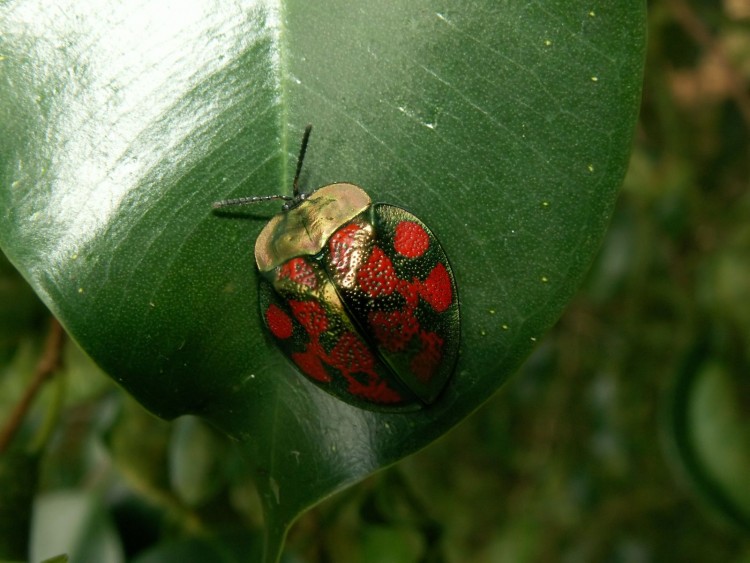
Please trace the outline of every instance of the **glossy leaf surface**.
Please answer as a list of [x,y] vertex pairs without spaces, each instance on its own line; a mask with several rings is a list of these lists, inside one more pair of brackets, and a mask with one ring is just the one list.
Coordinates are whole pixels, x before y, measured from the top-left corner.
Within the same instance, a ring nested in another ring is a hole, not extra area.
[[[280,538],[288,522],[305,506],[433,441],[479,406],[517,368],[575,291],[601,240],[626,165],[639,98],[644,42],[644,3],[450,1],[165,3],[92,2],[55,4],[22,0],[0,7],[0,241],[6,253],[70,333],[109,374],[152,411],[168,419],[188,412],[205,417],[242,444],[255,466],[273,537]],[[308,121],[316,126],[301,179],[307,190],[339,180],[361,185],[374,199],[406,207],[435,230],[451,261],[459,289],[462,319],[461,352],[453,381],[434,407],[412,414],[379,415],[346,405],[305,382],[272,344],[258,312],[258,275],[251,256],[254,239],[279,206],[272,203],[229,216],[211,213],[211,201],[237,196],[289,193],[300,135]]]

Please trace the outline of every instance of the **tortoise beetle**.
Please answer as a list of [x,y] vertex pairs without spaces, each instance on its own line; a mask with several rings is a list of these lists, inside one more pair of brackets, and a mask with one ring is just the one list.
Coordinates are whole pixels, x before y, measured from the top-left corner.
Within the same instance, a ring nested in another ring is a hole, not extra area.
[[391,204],[373,203],[364,190],[351,183],[333,183],[303,194],[297,185],[311,130],[309,124],[304,133],[293,183],[293,196],[278,195],[245,197],[214,202],[214,209],[278,199],[285,200],[282,212],[272,218],[255,241],[255,260],[262,277],[259,291],[261,315],[278,346],[308,380],[347,403],[369,410],[392,412],[416,410],[432,404],[449,381],[459,353],[460,319],[456,282],[444,250],[431,230],[412,213]]

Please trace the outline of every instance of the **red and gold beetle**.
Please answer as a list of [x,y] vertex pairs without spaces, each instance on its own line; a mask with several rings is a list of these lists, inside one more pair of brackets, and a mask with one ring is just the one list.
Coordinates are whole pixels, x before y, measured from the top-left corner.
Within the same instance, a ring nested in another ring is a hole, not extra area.
[[382,411],[412,411],[434,403],[452,375],[458,355],[460,331],[459,303],[455,279],[444,250],[431,230],[413,214],[397,206],[373,202],[363,189],[351,183],[333,183],[305,195],[297,185],[311,129],[310,125],[305,130],[293,185],[293,196],[257,196],[215,202],[215,209],[276,199],[287,200],[281,213],[273,217],[258,236],[255,247],[256,264],[263,278],[260,289],[260,309],[266,325],[282,351],[309,381],[348,403],[367,409]]

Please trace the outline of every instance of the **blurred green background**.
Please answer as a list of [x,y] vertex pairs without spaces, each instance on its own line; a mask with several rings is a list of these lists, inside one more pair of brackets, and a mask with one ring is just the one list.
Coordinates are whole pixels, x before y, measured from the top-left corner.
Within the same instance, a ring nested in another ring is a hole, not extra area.
[[[608,236],[587,281],[557,326],[546,336],[520,373],[478,412],[436,444],[331,499],[304,515],[290,533],[286,562],[398,562],[709,561],[750,562],[750,142],[750,0],[725,0],[711,3],[663,0],[650,3],[650,38],[642,110],[629,171]],[[167,423],[145,413],[67,341],[62,350],[62,371],[44,384],[0,465],[0,535],[6,544],[26,544],[22,531],[34,500],[32,560],[68,549],[73,561],[248,561],[263,534],[260,507],[243,461],[227,440],[193,417]],[[50,316],[4,258],[0,268],[0,432],[31,385],[49,330]]]

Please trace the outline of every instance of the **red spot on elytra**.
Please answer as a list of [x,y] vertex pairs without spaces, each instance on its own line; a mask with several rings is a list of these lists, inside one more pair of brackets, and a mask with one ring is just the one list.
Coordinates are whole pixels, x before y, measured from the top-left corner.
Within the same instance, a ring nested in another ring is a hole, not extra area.
[[281,309],[274,304],[271,304],[266,311],[265,317],[268,328],[275,337],[282,340],[290,338],[293,332],[293,326],[291,318]]
[[[360,337],[348,331],[342,335],[327,358],[327,362],[339,371],[348,382],[348,393],[376,403],[393,403],[400,402],[404,399],[399,393],[389,386],[388,382],[379,375],[375,369],[376,361],[369,347]],[[366,376],[366,381],[362,382],[353,375],[361,374]]]
[[316,301],[300,301],[290,300],[289,305],[295,317],[300,323],[312,339],[316,339],[324,332],[328,329],[328,319],[325,311],[321,305]]
[[324,366],[319,355],[315,352],[313,347],[309,347],[305,352],[292,354],[291,358],[300,369],[304,373],[313,379],[323,382],[329,382],[333,379]]
[[368,259],[357,272],[357,281],[361,289],[370,297],[377,297],[389,295],[396,289],[399,281],[391,260],[379,247],[375,246],[372,251]]
[[[368,401],[385,404],[403,402],[403,397],[376,371],[376,361],[369,347],[360,337],[351,332],[345,332],[340,336],[330,353],[326,352],[320,341],[320,336],[328,330],[329,324],[325,309],[316,301],[305,301],[289,300],[289,305],[295,318],[303,327],[310,338],[303,352],[295,352],[291,354],[291,359],[306,376],[313,380],[324,383],[331,383],[333,379],[332,367],[346,380],[348,393]],[[270,331],[279,339],[286,339],[292,336],[293,327],[291,317],[273,303],[266,311],[266,317]],[[361,381],[363,375],[366,381]]]
[[402,221],[396,226],[394,238],[394,249],[400,254],[408,258],[416,258],[421,256],[428,250],[430,241],[429,236],[423,227],[416,223],[409,221]]
[[413,358],[410,366],[419,381],[426,383],[431,379],[437,370],[442,360],[444,340],[434,332],[420,332],[419,336],[422,346],[421,350]]
[[330,353],[329,360],[332,365],[339,370],[345,373],[355,373],[359,372],[366,373],[372,372],[375,364],[375,360],[370,350],[367,346],[361,339],[351,332],[347,332],[341,336]]
[[419,330],[419,324],[417,319],[412,310],[383,311],[374,311],[369,314],[369,324],[372,330],[377,343],[387,351],[393,353],[400,352],[406,349],[407,345]]
[[453,300],[452,286],[450,277],[446,268],[443,263],[438,263],[423,282],[420,293],[423,298],[438,312],[442,312],[448,309]]
[[317,288],[318,284],[318,280],[312,267],[303,257],[297,257],[290,260],[279,267],[278,276],[279,279],[288,279],[300,285],[313,289]]

